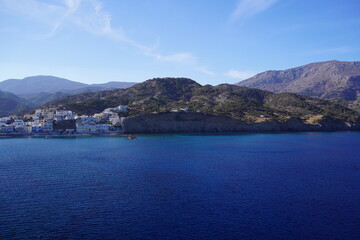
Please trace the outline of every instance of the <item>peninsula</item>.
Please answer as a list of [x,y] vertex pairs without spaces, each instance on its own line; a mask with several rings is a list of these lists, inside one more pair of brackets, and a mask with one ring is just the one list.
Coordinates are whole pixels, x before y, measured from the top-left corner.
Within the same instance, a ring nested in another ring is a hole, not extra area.
[[207,85],[203,86],[190,79],[184,78],[155,78],[135,85],[126,89],[119,89],[94,93],[88,93],[69,96],[55,100],[47,104],[47,107],[61,106],[81,114],[91,115],[102,111],[103,109],[121,105],[126,107],[127,111],[117,113],[122,119],[122,128],[125,133],[187,133],[198,132],[202,133],[211,132],[256,132],[269,131],[273,132],[296,131],[320,131],[359,130],[359,113],[333,101],[303,96],[293,93],[273,93],[268,91],[227,84],[223,84],[216,86]]
[[[221,132],[270,132],[325,131],[360,131],[360,124],[359,109],[354,102],[343,99],[328,99],[306,96],[288,92],[281,92],[275,93],[265,90],[228,84],[221,84],[216,86],[202,85],[188,78],[154,78],[124,89],[115,89],[97,92],[82,93],[58,98],[47,103],[41,107],[33,110],[22,116],[13,115],[0,118],[0,135],[86,134],[137,133],[198,133]],[[330,65],[338,68],[339,62],[327,62],[315,65]],[[307,76],[306,68],[301,74]],[[311,74],[315,71],[311,68]],[[322,68],[318,68],[320,72]]]

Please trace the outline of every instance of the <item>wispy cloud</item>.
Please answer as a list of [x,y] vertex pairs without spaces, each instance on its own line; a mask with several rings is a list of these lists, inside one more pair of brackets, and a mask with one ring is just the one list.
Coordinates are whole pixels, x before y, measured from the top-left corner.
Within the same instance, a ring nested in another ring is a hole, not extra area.
[[236,79],[243,80],[251,77],[255,75],[256,74],[255,72],[247,71],[230,70],[224,74],[225,76]]
[[49,26],[50,25],[54,25],[57,20],[63,15],[66,9],[62,6],[57,4],[49,4],[42,1],[30,0],[25,1],[21,0],[0,0],[0,11],[7,12],[19,16],[23,18],[41,22],[45,25]]
[[121,27],[114,27],[112,23],[112,15],[105,10],[100,0],[61,0],[46,2],[38,0],[0,0],[0,8],[4,9],[9,12],[44,23],[50,27],[49,33],[43,34],[44,37],[53,37],[60,31],[62,27],[69,25],[76,26],[85,31],[94,35],[102,35],[114,40],[125,43],[138,50],[145,56],[160,62],[168,62],[176,64],[181,64],[190,66],[193,70],[210,75],[214,74],[205,67],[200,67],[197,59],[192,53],[186,52],[180,52],[169,55],[161,54],[158,48],[159,40],[152,46],[148,46],[137,41],[127,35]]
[[81,0],[64,0],[64,3],[67,8],[68,9],[62,10],[63,12],[60,17],[56,20],[52,27],[51,31],[47,34],[44,36],[50,37],[54,35],[58,30],[67,18],[77,11],[80,6],[81,2]]
[[124,32],[121,28],[114,28],[112,25],[112,18],[110,14],[103,9],[103,4],[98,0],[62,0],[63,6],[65,9],[62,15],[56,22],[53,26],[49,36],[55,35],[62,25],[69,24],[74,24],[83,30],[89,33],[96,35],[104,35],[110,38],[115,40],[124,42],[140,50],[145,53],[153,50],[154,48],[143,45],[129,37]]
[[249,18],[264,11],[269,8],[277,2],[279,0],[239,0],[235,9],[230,16],[230,21],[234,21],[236,20]]

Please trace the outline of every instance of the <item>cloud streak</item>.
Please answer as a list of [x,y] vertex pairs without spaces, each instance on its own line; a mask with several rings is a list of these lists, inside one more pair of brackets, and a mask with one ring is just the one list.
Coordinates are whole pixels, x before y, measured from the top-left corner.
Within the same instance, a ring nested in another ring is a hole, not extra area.
[[7,11],[20,16],[29,18],[46,24],[50,26],[50,31],[42,36],[47,37],[54,37],[62,28],[67,25],[77,26],[84,31],[94,35],[102,35],[114,40],[125,43],[138,50],[145,56],[160,62],[170,62],[170,63],[186,65],[191,67],[196,71],[209,75],[215,75],[204,67],[200,67],[197,59],[192,53],[186,52],[180,52],[169,55],[160,54],[158,47],[158,42],[152,46],[147,46],[131,38],[119,27],[113,27],[111,14],[105,11],[101,0],[59,0],[56,2],[47,3],[37,0],[0,0],[0,8],[6,9]]
[[230,16],[230,21],[235,21],[241,19],[243,20],[254,16],[266,10],[276,3],[279,0],[239,0],[235,9]]

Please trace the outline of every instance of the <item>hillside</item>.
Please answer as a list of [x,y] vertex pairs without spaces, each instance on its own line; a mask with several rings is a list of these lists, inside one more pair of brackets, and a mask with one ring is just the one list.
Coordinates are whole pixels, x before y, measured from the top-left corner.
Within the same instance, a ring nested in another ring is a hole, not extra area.
[[266,90],[276,93],[283,92],[291,92],[306,96],[323,98],[328,99],[332,99],[355,100],[360,99],[360,62],[351,62],[330,61],[324,62],[314,63],[286,70],[278,71],[268,71],[258,74],[251,78],[237,83],[240,86],[255,88]]
[[103,90],[116,89],[123,88],[127,88],[132,86],[136,84],[135,82],[118,82],[113,81],[109,82],[100,84],[91,84],[90,87],[95,88],[99,88]]
[[286,93],[275,94],[267,91],[226,84],[215,86],[207,85],[203,86],[190,79],[182,78],[158,78],[149,80],[126,89],[120,89],[95,93],[88,93],[65,97],[56,100],[49,103],[48,106],[57,106],[61,105],[81,114],[91,114],[98,113],[109,107],[113,107],[119,105],[127,105],[130,109],[127,116],[133,116],[155,112],[167,112],[184,108],[188,108],[192,112],[200,111],[207,114],[228,116],[234,119],[244,120],[248,122],[260,122],[270,120],[276,120],[283,121],[291,117],[299,117],[306,121],[310,121],[322,118],[328,116],[334,118],[352,121],[356,121],[358,114],[347,108],[329,101],[302,96],[296,94]]
[[40,106],[47,102],[55,99],[60,97],[82,93],[91,92],[95,92],[113,89],[124,88],[132,86],[137,83],[129,82],[112,82],[97,84],[86,84],[69,80],[67,79],[51,76],[35,76],[22,79],[10,79],[0,82],[0,90],[10,92],[28,100],[32,104],[36,106]]
[[31,109],[32,106],[27,103],[26,100],[24,100],[11,93],[7,92],[0,91],[0,117],[8,116],[14,114],[21,113],[30,109]]

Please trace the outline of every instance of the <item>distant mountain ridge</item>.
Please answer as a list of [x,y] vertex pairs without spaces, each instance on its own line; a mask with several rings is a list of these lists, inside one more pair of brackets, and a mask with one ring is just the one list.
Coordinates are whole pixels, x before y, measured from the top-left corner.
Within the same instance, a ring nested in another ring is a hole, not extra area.
[[360,62],[344,62],[335,60],[332,61],[313,63],[285,70],[277,71],[267,71],[256,75],[246,80],[237,83],[236,85],[267,90],[275,93],[286,92],[291,92],[306,96],[330,99],[356,100],[360,100]]
[[48,101],[52,100],[59,97],[82,93],[87,92],[95,92],[113,89],[124,88],[129,87],[137,83],[131,82],[111,82],[99,84],[86,84],[69,80],[68,79],[51,76],[46,76],[41,75],[37,76],[27,77],[23,79],[10,79],[0,82],[0,90],[13,93],[18,96],[29,100],[32,104],[37,105],[41,105]]
[[15,95],[11,93],[2,91],[0,89],[0,117],[2,117],[10,115],[24,112],[32,108],[33,106],[26,101],[27,100],[22,99]]
[[34,94],[44,92],[50,93],[55,92],[71,90],[83,88],[87,87],[89,85],[81,83],[62,78],[55,77],[51,76],[35,76],[31,77],[27,77],[23,79],[10,79],[0,82],[0,88],[1,90],[13,93],[17,95],[21,95]]

